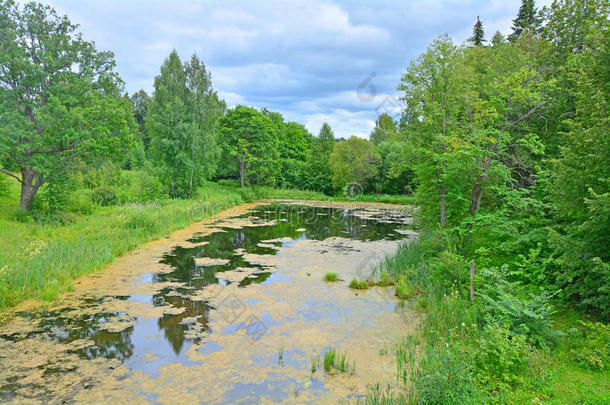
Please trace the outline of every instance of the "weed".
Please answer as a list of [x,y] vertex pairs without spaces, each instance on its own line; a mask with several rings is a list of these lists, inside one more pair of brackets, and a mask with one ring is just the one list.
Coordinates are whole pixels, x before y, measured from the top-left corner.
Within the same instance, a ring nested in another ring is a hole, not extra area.
[[339,280],[338,275],[339,274],[330,272],[325,275],[325,281],[330,282],[335,282]]
[[278,363],[279,365],[283,365],[284,364],[283,361],[284,347],[282,346],[281,345],[278,351]]
[[[331,348],[325,352],[323,358],[324,369],[326,373],[331,373],[332,371],[336,371],[344,373],[349,373],[353,374],[355,371],[355,362],[349,363],[347,359],[347,354],[337,352],[335,348]],[[312,373],[314,368],[313,361],[312,362]]]
[[360,290],[368,289],[369,287],[369,282],[364,280],[360,281],[355,278],[353,279],[352,279],[349,285],[349,288]]

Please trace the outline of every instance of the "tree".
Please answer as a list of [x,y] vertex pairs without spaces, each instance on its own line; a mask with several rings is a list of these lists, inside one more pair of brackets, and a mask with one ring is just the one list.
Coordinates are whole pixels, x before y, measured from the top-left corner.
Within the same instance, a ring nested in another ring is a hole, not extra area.
[[234,158],[238,168],[241,187],[245,186],[247,179],[250,184],[265,184],[274,185],[278,176],[280,158],[279,151],[279,144],[277,127],[269,117],[253,108],[239,105],[229,111],[219,122],[220,134],[223,144],[223,149],[226,154]]
[[112,52],[98,52],[91,42],[84,41],[76,26],[64,16],[60,17],[52,7],[30,2],[21,8],[12,1],[0,2],[0,127],[2,134],[0,141],[0,159],[6,163],[6,169],[0,169],[5,174],[16,178],[21,184],[20,210],[25,210],[30,207],[41,185],[56,181],[77,168],[93,163],[95,159],[120,155],[132,144],[134,123],[129,103],[120,93],[122,82],[114,70],[115,64]]
[[324,122],[317,137],[313,139],[309,150],[303,170],[303,181],[305,188],[320,191],[330,195],[334,189],[331,181],[332,173],[328,163],[335,144],[335,139],[331,127]]
[[155,91],[149,107],[146,123],[151,142],[151,157],[163,170],[163,179],[169,189],[172,198],[182,198],[191,196],[195,189],[214,174],[219,156],[220,150],[217,144],[217,121],[224,111],[224,102],[219,100],[211,85],[211,78],[204,65],[194,54],[191,61],[183,65],[174,49],[162,65],[160,75],[155,78]]
[[359,183],[364,190],[370,186],[369,182],[378,174],[378,168],[381,159],[372,142],[352,135],[347,141],[341,141],[335,144],[332,154],[330,155],[329,164],[332,170],[332,182],[335,187],[341,188],[350,183]]
[[389,194],[403,194],[412,190],[413,173],[409,159],[408,143],[404,141],[385,141],[375,147],[381,158],[378,184],[376,185],[377,191]]
[[[557,285],[569,295],[579,300],[582,307],[596,310],[606,316],[610,315],[610,254],[608,248],[610,244],[610,162],[608,158],[610,154],[610,65],[610,34],[609,11],[607,6],[587,15],[586,21],[574,22],[577,27],[586,27],[586,33],[571,32],[573,44],[569,46],[563,35],[554,37],[558,40],[558,49],[572,49],[566,64],[566,77],[571,86],[569,92],[574,100],[574,110],[564,118],[565,130],[559,155],[552,162],[550,174],[550,199],[557,215],[558,223],[552,234],[552,242],[555,248]],[[575,8],[573,2],[565,2],[562,7],[554,9],[561,19]],[[559,25],[553,24],[555,31]]]
[[459,69],[462,53],[446,34],[433,41],[427,51],[412,63],[402,78],[399,90],[403,90],[407,114],[412,117],[421,117],[421,122],[417,125],[418,131],[411,134],[411,141],[414,154],[414,167],[419,183],[419,195],[427,200],[426,206],[422,208],[430,216],[433,210],[438,209],[438,221],[444,229],[447,219],[447,187],[448,147],[461,129],[457,122],[457,116],[467,94],[465,90],[468,86],[462,86],[462,78]]
[[145,148],[148,148],[150,141],[146,134],[145,123],[149,105],[151,100],[148,94],[144,90],[140,90],[133,94],[130,98],[133,108],[134,118],[139,127],[140,131],[142,135],[142,140]]
[[512,33],[508,37],[509,41],[516,42],[521,36],[524,30],[530,29],[535,31],[538,27],[540,23],[539,19],[537,17],[537,12],[534,0],[522,0],[522,2],[517,17],[513,20]]
[[397,127],[396,123],[390,115],[386,113],[383,113],[377,118],[375,127],[370,135],[370,140],[376,145],[389,140],[393,138],[397,135]]
[[496,31],[491,40],[492,45],[494,46],[498,46],[501,44],[505,43],[506,41],[503,35],[498,31]]
[[473,34],[469,41],[473,43],[476,46],[480,46],[484,44],[482,43],[487,41],[484,38],[484,31],[483,26],[479,18],[479,16],[477,16],[477,20],[473,28]]

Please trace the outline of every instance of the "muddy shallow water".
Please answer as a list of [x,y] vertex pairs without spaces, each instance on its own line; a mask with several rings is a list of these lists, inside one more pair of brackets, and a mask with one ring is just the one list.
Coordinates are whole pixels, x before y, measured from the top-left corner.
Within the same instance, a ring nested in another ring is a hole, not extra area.
[[[369,204],[269,202],[242,206],[147,245],[120,259],[103,271],[79,280],[73,292],[66,295],[58,306],[42,311],[20,311],[11,322],[0,328],[0,402],[31,403],[325,403],[350,402],[362,397],[370,384],[396,381],[394,356],[383,353],[416,325],[415,315],[401,308],[390,287],[355,291],[346,287],[352,278],[366,279],[379,261],[416,233],[411,230],[411,213],[403,207]],[[322,366],[312,372],[312,363],[332,347],[345,354],[355,370],[349,373],[325,373]],[[323,281],[327,272],[338,273],[340,281],[333,283]]]

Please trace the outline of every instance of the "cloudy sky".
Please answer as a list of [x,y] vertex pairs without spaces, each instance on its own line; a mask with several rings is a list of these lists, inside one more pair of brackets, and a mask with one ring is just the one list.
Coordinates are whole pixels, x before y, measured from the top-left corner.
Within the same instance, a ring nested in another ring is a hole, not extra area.
[[59,12],[78,24],[86,39],[95,41],[99,49],[114,51],[116,56],[117,68],[130,94],[140,89],[152,93],[154,76],[158,74],[160,65],[172,49],[176,49],[183,60],[196,52],[212,73],[213,85],[229,106],[243,104],[281,112],[286,119],[301,122],[316,135],[323,122],[329,122],[337,137],[353,135],[367,137],[379,112],[396,110],[396,87],[409,62],[424,50],[429,42],[440,34],[447,33],[460,43],[469,37],[477,15],[481,17],[488,38],[497,30],[507,34],[521,0],[461,1],[454,0],[348,1],[270,1],[118,0],[46,0]]

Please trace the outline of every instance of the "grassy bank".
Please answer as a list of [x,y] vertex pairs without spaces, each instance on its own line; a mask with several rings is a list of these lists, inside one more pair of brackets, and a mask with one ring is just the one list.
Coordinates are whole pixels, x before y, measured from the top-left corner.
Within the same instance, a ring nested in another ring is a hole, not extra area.
[[519,287],[507,281],[499,269],[479,269],[474,279],[475,299],[470,301],[468,263],[446,246],[445,240],[438,234],[424,234],[419,240],[401,247],[395,256],[388,258],[378,271],[395,280],[397,290],[407,299],[404,304],[422,313],[422,321],[418,333],[405,338],[395,349],[399,384],[404,384],[406,393],[398,396],[378,389],[371,391],[365,404],[399,403],[461,404],[502,403],[595,404],[610,403],[610,327],[566,308],[554,310],[550,298],[533,294],[521,294]]
[[0,197],[0,312],[24,300],[33,299],[48,301],[55,300],[61,292],[70,289],[74,278],[103,267],[118,257],[148,241],[158,239],[172,232],[230,207],[247,202],[265,198],[328,200],[334,199],[360,201],[396,202],[405,203],[408,199],[391,196],[359,196],[355,198],[332,198],[320,193],[294,190],[279,190],[262,187],[240,189],[231,184],[207,183],[195,198],[187,200],[151,199],[143,203],[135,202],[136,190],[140,186],[137,174],[128,172],[123,175],[127,178],[120,191],[126,195],[113,196],[114,205],[103,206],[90,203],[88,195],[79,190],[74,193],[77,201],[74,208],[61,213],[62,221],[41,220],[34,215],[23,215],[18,211],[19,189],[17,182],[9,182],[7,192]]

